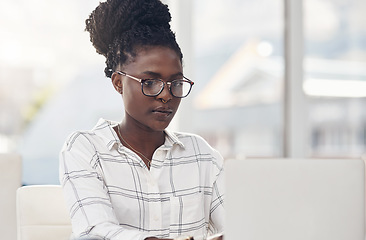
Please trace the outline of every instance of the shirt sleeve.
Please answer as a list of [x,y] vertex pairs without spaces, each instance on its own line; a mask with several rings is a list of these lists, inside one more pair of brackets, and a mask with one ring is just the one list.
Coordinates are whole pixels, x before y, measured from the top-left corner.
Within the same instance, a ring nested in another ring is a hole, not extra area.
[[210,234],[223,233],[224,229],[225,210],[224,207],[224,195],[225,191],[224,180],[224,161],[221,155],[217,152],[215,152],[215,157],[217,161],[214,161],[215,165],[214,167],[215,171],[215,179],[213,183],[212,199],[211,203],[210,212],[210,221],[209,230]]
[[71,135],[65,143],[60,153],[60,165],[59,172],[60,182],[63,188],[65,200],[70,212],[73,234],[76,239],[91,238],[95,239],[126,240],[142,240],[150,236],[146,233],[135,230],[126,229],[120,226],[113,209],[103,177],[103,173],[100,168],[98,154],[89,138],[87,134],[78,132]]

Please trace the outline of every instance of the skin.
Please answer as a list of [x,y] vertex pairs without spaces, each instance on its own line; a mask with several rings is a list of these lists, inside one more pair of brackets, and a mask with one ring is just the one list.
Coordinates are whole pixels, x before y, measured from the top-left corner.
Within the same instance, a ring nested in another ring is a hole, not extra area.
[[[117,92],[121,94],[124,103],[125,111],[125,116],[120,125],[120,133],[125,141],[134,149],[141,153],[148,158],[151,159],[155,150],[164,143],[165,139],[164,129],[169,125],[179,107],[181,99],[172,96],[167,87],[165,86],[163,91],[156,97],[150,97],[143,95],[141,88],[141,84],[137,81],[113,72],[112,79],[113,85]],[[128,74],[141,79],[152,78],[159,78],[166,82],[183,77],[183,70],[181,61],[177,53],[168,47],[152,46],[153,47],[142,48],[137,50],[137,54],[133,59],[129,59],[126,64],[119,66],[117,70],[122,71]],[[149,237],[144,240],[169,240],[152,237]],[[136,152],[147,165],[147,160],[140,154]],[[212,239],[218,240],[223,238]]]
[[[165,86],[163,91],[156,97],[151,97],[143,95],[141,88],[141,83],[125,76],[114,73],[112,76],[112,82],[114,87],[121,95],[123,99],[125,110],[125,116],[120,125],[121,132],[120,133],[125,141],[134,149],[143,154],[136,153],[147,163],[147,161],[143,156],[151,159],[155,150],[164,143],[165,137],[164,130],[170,123],[178,109],[181,99],[172,96],[167,87]],[[167,47],[153,46],[137,50],[137,55],[122,66],[117,67],[119,70],[135,77],[143,79],[150,78],[158,78],[164,81],[170,81],[175,79],[182,78],[183,74],[182,64],[178,55],[171,49]]]

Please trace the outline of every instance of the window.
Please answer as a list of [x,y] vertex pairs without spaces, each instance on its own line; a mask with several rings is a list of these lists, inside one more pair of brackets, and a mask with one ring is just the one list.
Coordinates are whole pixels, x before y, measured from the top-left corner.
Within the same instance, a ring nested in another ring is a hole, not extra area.
[[[302,4],[304,29],[296,34],[304,36],[304,56],[301,55],[303,83],[300,87],[308,107],[305,111],[308,136],[305,140],[295,139],[291,144],[305,146],[310,150],[302,157],[358,157],[364,153],[366,144],[366,29],[366,2],[362,0],[305,0],[301,1],[281,0],[186,0],[182,1],[164,0],[170,7],[173,21],[172,25],[184,54],[185,75],[195,81],[192,93],[182,104],[173,127],[177,130],[197,133],[201,135],[227,158],[243,155],[250,157],[285,157],[284,147],[288,144],[285,135],[288,126],[285,115],[286,110],[284,77],[286,70],[284,30],[286,20],[284,16],[285,3]],[[82,0],[77,1],[69,0],[61,1],[40,0],[36,1],[1,1],[0,6],[0,35],[3,41],[0,47],[0,106],[6,111],[0,112],[0,152],[20,151],[23,156],[25,184],[58,183],[58,153],[65,138],[71,131],[93,127],[99,117],[117,120],[121,119],[120,99],[104,77],[104,59],[96,54],[84,31],[84,20],[99,1]],[[93,95],[96,91],[103,91],[110,104],[88,109],[99,102]],[[295,121],[294,129],[304,128],[303,124]],[[72,110],[62,111],[64,104],[70,104]],[[88,89],[81,98],[77,89]],[[46,144],[46,148],[40,149],[40,144]],[[57,130],[49,131],[44,125]],[[79,101],[73,101],[75,95]],[[83,117],[79,114],[83,108]],[[64,18],[66,11],[69,18]],[[52,139],[45,143],[44,139]]]
[[193,45],[195,90],[192,95],[191,110],[188,118],[182,117],[181,124],[183,129],[195,132],[203,136],[227,158],[242,155],[259,157],[278,156],[282,154],[282,131],[283,126],[282,113],[283,65],[283,2],[278,0],[262,0],[258,1],[242,0],[199,0],[193,2]]
[[362,0],[342,0],[338,1],[326,0],[304,0],[305,45],[306,47],[304,59],[304,90],[307,95],[309,104],[309,119],[311,135],[311,155],[318,157],[359,157],[365,152],[365,130],[366,116],[365,112],[366,94],[366,18],[365,14],[366,8],[366,2]]

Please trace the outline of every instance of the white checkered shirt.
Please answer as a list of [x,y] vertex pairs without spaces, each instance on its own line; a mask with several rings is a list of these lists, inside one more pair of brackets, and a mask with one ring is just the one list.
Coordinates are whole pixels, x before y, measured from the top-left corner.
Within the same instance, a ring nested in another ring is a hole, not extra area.
[[73,133],[66,141],[60,155],[60,182],[64,189],[65,198],[70,211],[73,232],[75,237],[95,237],[103,239],[134,240],[141,240],[152,235],[161,238],[172,238],[182,235],[190,235],[198,239],[205,239],[207,235],[223,231],[224,210],[223,205],[224,186],[223,181],[223,159],[219,153],[212,148],[199,136],[191,134],[173,133],[165,130],[166,136],[165,143],[154,152],[150,172],[139,156],[121,144],[113,128],[118,123],[100,119],[97,125],[90,131],[82,131]]

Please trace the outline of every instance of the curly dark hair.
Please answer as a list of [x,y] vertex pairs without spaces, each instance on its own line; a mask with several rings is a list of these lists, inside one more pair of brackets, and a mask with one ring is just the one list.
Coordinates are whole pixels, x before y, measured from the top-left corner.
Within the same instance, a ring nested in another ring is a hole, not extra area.
[[101,54],[106,57],[106,64],[105,73],[107,77],[111,77],[112,73],[115,71],[118,64],[122,65],[136,56],[136,50],[150,46],[162,46],[171,48],[175,51],[182,61],[183,56],[180,48],[176,40],[175,35],[171,30],[170,26],[171,16],[167,5],[163,4],[160,0],[109,0],[100,3],[98,7],[92,12],[86,22],[86,29],[90,34],[90,40],[95,48],[97,53]]

